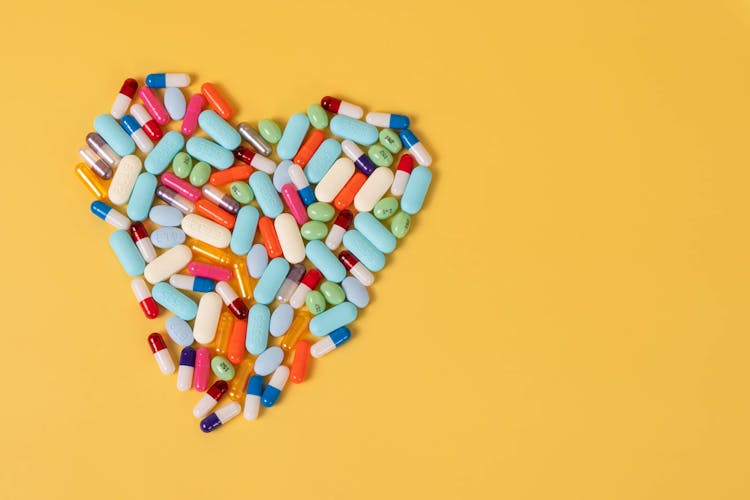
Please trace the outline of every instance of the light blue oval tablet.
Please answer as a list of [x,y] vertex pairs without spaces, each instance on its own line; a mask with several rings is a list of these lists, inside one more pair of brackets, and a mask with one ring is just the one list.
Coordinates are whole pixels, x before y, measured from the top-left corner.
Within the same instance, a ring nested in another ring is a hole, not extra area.
[[286,184],[292,183],[291,179],[289,176],[288,170],[291,165],[293,165],[293,162],[289,160],[282,160],[279,164],[274,172],[273,177],[273,183],[275,188],[277,192],[281,193],[281,188]]
[[319,337],[324,336],[339,328],[344,326],[352,322],[356,319],[358,312],[357,307],[351,303],[346,301],[335,306],[312,318],[309,325],[310,332]]
[[321,180],[341,154],[342,150],[340,142],[335,139],[328,138],[321,144],[308,162],[304,170],[305,175],[310,183],[317,184]]
[[175,343],[183,347],[191,345],[194,339],[192,330],[189,324],[184,320],[176,316],[171,316],[166,322],[166,329],[169,336]]
[[180,120],[184,118],[186,107],[186,100],[184,95],[180,89],[176,87],[167,87],[164,93],[164,105],[172,120]]
[[176,227],[162,227],[150,233],[150,239],[153,245],[157,248],[164,249],[168,249],[181,244],[185,242],[186,236],[183,230]]
[[182,150],[185,144],[184,138],[180,132],[174,131],[169,131],[157,142],[153,150],[149,153],[144,162],[144,165],[147,172],[157,175],[160,174],[167,169],[176,155]]
[[266,248],[263,244],[253,244],[247,256],[247,267],[250,276],[256,279],[260,278],[263,274],[268,264],[269,259]]
[[152,289],[152,295],[155,301],[185,321],[189,321],[194,319],[197,313],[198,307],[196,303],[186,295],[181,292],[168,283],[164,282],[157,282]]
[[396,248],[396,239],[389,229],[387,228],[369,212],[361,212],[354,217],[354,227],[379,250],[384,253],[390,253]]
[[339,283],[346,277],[346,270],[344,266],[324,243],[319,240],[312,240],[306,246],[306,254],[308,258],[320,271],[328,281]]
[[145,266],[145,262],[141,254],[135,245],[128,232],[124,230],[118,230],[111,234],[109,240],[110,245],[127,274],[131,276],[139,276],[143,274]]
[[254,292],[254,297],[257,302],[261,304],[269,304],[275,299],[276,295],[282,284],[290,268],[289,262],[282,257],[278,257],[270,261],[256,285]]
[[284,352],[279,346],[272,346],[259,355],[254,364],[254,371],[257,375],[266,376],[270,374],[278,368],[282,362],[284,357]]
[[249,177],[249,184],[253,191],[256,200],[264,215],[273,218],[277,217],[283,210],[283,204],[268,174],[260,171],[256,171]]
[[135,150],[135,144],[133,140],[117,121],[110,114],[103,114],[98,116],[94,121],[94,127],[96,131],[112,148],[119,156],[124,156],[132,154]]
[[401,209],[405,212],[411,215],[415,214],[421,210],[427,192],[432,179],[432,174],[430,168],[423,166],[419,166],[414,168],[407,182],[401,201]]
[[344,246],[366,267],[373,272],[381,271],[385,264],[385,255],[379,250],[366,238],[361,234],[357,229],[347,231],[344,235],[343,240]]
[[209,109],[201,112],[199,116],[198,122],[200,126],[216,143],[229,150],[233,150],[240,146],[241,141],[241,137],[237,130],[213,110]]
[[180,225],[184,215],[176,208],[169,205],[156,205],[150,209],[149,215],[149,219],[156,224],[165,227],[176,227]]
[[234,156],[232,152],[216,143],[207,139],[200,137],[192,137],[187,141],[186,150],[193,158],[211,165],[220,170],[223,170],[231,166],[234,162]]
[[127,209],[127,214],[130,219],[134,221],[143,221],[148,218],[149,212],[154,199],[155,192],[157,187],[157,178],[151,173],[144,172],[137,177],[136,182],[130,196]]
[[373,144],[378,140],[379,136],[378,129],[374,126],[362,121],[343,115],[338,114],[331,119],[330,124],[330,129],[333,134],[343,138],[348,139],[358,144],[368,146]]
[[285,333],[291,325],[294,315],[294,309],[287,302],[278,306],[273,312],[270,319],[270,334],[275,337],[279,337]]
[[346,296],[346,300],[352,303],[360,309],[365,307],[369,304],[370,298],[366,287],[358,280],[351,276],[349,276],[343,280],[341,284]]
[[246,348],[249,353],[255,355],[261,354],[267,348],[270,319],[270,310],[266,305],[260,304],[255,304],[250,308],[247,319],[246,338]]
[[258,210],[253,206],[248,205],[241,208],[237,215],[230,242],[230,249],[237,255],[244,255],[248,253],[252,246],[258,222],[260,216]]
[[281,138],[277,145],[277,154],[281,159],[290,160],[295,156],[304,139],[310,124],[307,115],[298,113],[291,116],[288,121],[284,130]]

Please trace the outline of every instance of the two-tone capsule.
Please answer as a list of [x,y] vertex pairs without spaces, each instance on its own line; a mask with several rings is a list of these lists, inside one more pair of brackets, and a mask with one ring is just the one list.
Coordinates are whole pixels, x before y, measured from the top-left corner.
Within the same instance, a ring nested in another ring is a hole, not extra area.
[[131,78],[125,80],[120,89],[111,108],[110,114],[116,119],[121,119],[127,111],[138,88],[138,84],[136,80]]
[[287,274],[277,294],[277,299],[280,304],[288,303],[292,295],[297,288],[300,281],[305,274],[305,268],[303,264],[300,263],[293,265]]
[[401,196],[403,193],[415,164],[414,158],[409,153],[402,155],[399,161],[393,182],[390,189],[392,194],[395,196]]
[[186,290],[203,293],[206,293],[214,291],[215,287],[214,281],[208,278],[184,275],[182,274],[174,274],[169,279],[169,283],[177,289]]
[[149,234],[145,226],[142,222],[136,221],[131,224],[129,230],[131,238],[146,262],[149,263],[153,261],[157,255],[156,250],[150,239]]
[[141,128],[152,141],[158,141],[164,136],[160,126],[157,122],[141,104],[133,104],[130,109],[130,113],[137,121],[141,127]]
[[322,274],[317,268],[311,268],[302,279],[290,298],[289,303],[294,309],[298,309],[304,305],[306,297],[309,292],[317,287],[322,278]]
[[86,143],[105,163],[111,167],[117,166],[120,162],[121,158],[97,132],[92,132],[86,135]]
[[328,111],[334,113],[348,116],[355,119],[360,119],[365,114],[361,107],[343,100],[330,96],[326,96],[321,99],[321,106]]
[[297,190],[300,198],[305,206],[308,206],[317,201],[314,192],[301,167],[296,164],[291,164],[288,169],[288,174],[290,179]]
[[341,143],[342,150],[347,157],[352,160],[357,168],[364,174],[369,176],[375,170],[376,166],[366,153],[362,151],[357,144],[350,140],[346,139]]
[[194,371],[196,354],[194,348],[187,346],[182,349],[180,356],[177,378],[177,389],[180,391],[187,391],[192,387],[193,375]]
[[234,151],[235,157],[238,160],[270,175],[274,173],[276,169],[276,165],[271,159],[254,152],[247,148],[239,147]]
[[219,400],[228,390],[228,385],[226,381],[222,380],[217,380],[208,390],[204,396],[197,403],[193,410],[193,415],[197,418],[203,418],[215,407]]
[[325,241],[326,246],[331,250],[334,251],[340,246],[344,235],[351,224],[353,219],[353,215],[351,211],[347,210],[342,210],[338,215],[330,229]]
[[216,283],[215,290],[219,295],[224,303],[232,314],[239,319],[246,319],[249,311],[246,305],[230,285],[225,281],[221,281]]
[[172,374],[176,369],[170,354],[162,337],[159,333],[153,333],[148,336],[148,342],[154,357],[161,372],[166,375]]
[[419,165],[427,167],[432,163],[432,158],[418,138],[409,129],[405,129],[400,132],[399,136],[402,142],[409,152],[414,158]]
[[97,200],[91,203],[90,208],[91,212],[98,217],[116,228],[122,230],[128,230],[131,225],[131,220],[126,216],[102,201]]
[[145,316],[149,319],[153,319],[157,317],[159,313],[159,308],[150,291],[150,290],[142,277],[135,277],[131,283],[131,288]]
[[370,124],[375,126],[384,128],[403,129],[408,128],[410,124],[410,121],[408,117],[404,115],[378,112],[369,112],[364,120]]
[[206,433],[212,432],[227,422],[241,413],[242,409],[240,404],[236,402],[232,402],[230,403],[211,414],[201,421],[200,426],[201,430]]
[[345,327],[340,327],[318,341],[310,347],[310,353],[312,357],[319,358],[334,350],[350,339],[351,333],[349,329]]
[[178,193],[173,189],[164,185],[159,185],[156,190],[156,196],[171,206],[177,209],[185,215],[193,213],[195,209],[194,203]]
[[187,87],[190,85],[190,75],[183,73],[154,73],[146,76],[145,82],[147,86],[152,88]]
[[209,200],[224,210],[231,214],[235,215],[239,212],[240,204],[233,198],[216,187],[210,184],[205,184],[202,188],[202,192],[205,198]]
[[253,420],[257,419],[261,402],[261,397],[263,390],[263,377],[259,375],[254,375],[248,380],[244,410],[244,418],[248,420]]
[[366,267],[348,250],[345,250],[339,253],[339,260],[350,273],[354,277],[364,286],[368,286],[372,285],[374,281],[374,277],[370,270]]
[[79,154],[84,161],[88,164],[96,175],[103,179],[110,179],[113,175],[113,170],[94,150],[89,147],[84,147],[79,150]]
[[261,404],[265,407],[270,408],[275,404],[289,377],[290,371],[288,367],[284,365],[280,365],[274,372],[268,384],[263,391],[261,399]]
[[153,143],[136,119],[136,118],[131,115],[125,115],[120,121],[122,127],[131,137],[140,151],[144,153],[148,153],[152,151],[154,147]]

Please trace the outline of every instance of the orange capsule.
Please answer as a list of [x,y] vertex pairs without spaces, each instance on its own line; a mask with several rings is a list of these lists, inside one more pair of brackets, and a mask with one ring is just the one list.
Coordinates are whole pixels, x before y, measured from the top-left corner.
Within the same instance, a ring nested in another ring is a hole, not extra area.
[[75,168],[75,173],[90,193],[96,198],[103,201],[107,201],[107,188],[103,181],[97,176],[94,173],[89,166],[83,163],[78,163]]
[[218,171],[212,174],[209,179],[209,184],[216,186],[220,186],[228,184],[235,181],[247,180],[254,170],[251,166],[242,164],[244,165],[237,165],[222,171]]
[[303,310],[299,310],[295,316],[292,323],[287,331],[282,338],[281,344],[281,348],[286,351],[289,351],[294,348],[298,341],[308,330],[309,322],[311,318],[311,314]]
[[221,265],[227,265],[232,263],[232,258],[229,253],[222,249],[219,249],[201,241],[197,240],[189,240],[189,245],[192,251],[197,255]]
[[293,163],[294,163],[304,168],[326,137],[325,133],[321,130],[315,129],[310,136],[302,145],[293,159]]
[[228,121],[233,115],[232,108],[215,86],[211,83],[206,82],[201,87],[201,92],[208,102],[211,108],[223,118]]
[[227,358],[231,363],[236,364],[240,362],[245,354],[246,349],[245,345],[246,339],[247,319],[237,320],[233,323],[226,352]]
[[349,207],[352,203],[357,193],[368,178],[363,172],[356,172],[349,180],[334,199],[334,205],[339,210],[343,210]]
[[274,220],[266,216],[264,216],[259,219],[258,228],[268,255],[271,259],[282,256],[283,252],[274,225]]
[[239,295],[244,298],[251,298],[252,294],[253,284],[248,272],[245,260],[239,260],[233,263],[233,273],[238,286]]
[[229,229],[233,229],[236,221],[236,217],[221,208],[215,204],[205,199],[200,199],[195,204],[195,211],[199,214]]
[[310,342],[303,340],[299,340],[296,344],[294,357],[291,369],[291,379],[293,383],[302,383],[306,377],[307,365],[310,355]]

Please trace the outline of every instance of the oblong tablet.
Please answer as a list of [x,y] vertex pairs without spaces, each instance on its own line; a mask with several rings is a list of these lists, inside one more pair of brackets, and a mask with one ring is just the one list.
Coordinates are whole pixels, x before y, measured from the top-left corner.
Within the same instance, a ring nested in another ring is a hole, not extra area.
[[354,198],[354,207],[360,212],[368,212],[372,210],[376,204],[388,190],[393,182],[394,176],[393,171],[387,167],[378,167],[372,173],[358,191]]
[[352,303],[360,309],[366,307],[370,302],[369,294],[366,287],[357,279],[352,276],[348,276],[343,280],[341,284],[346,296],[346,300]]
[[261,304],[269,304],[275,299],[276,295],[284,280],[290,268],[289,262],[280,257],[270,261],[256,285],[254,292],[254,297],[257,302]]
[[241,141],[241,137],[237,130],[213,110],[209,109],[200,113],[199,118],[199,124],[202,130],[217,143],[228,150],[233,150],[240,146]]
[[271,315],[269,329],[271,335],[275,337],[279,337],[285,333],[289,328],[292,322],[294,315],[294,308],[287,303],[279,305],[273,312]]
[[307,115],[298,112],[290,117],[284,130],[281,138],[277,145],[277,154],[283,160],[291,160],[296,154],[306,134],[310,124]]
[[189,321],[195,318],[198,307],[193,300],[166,282],[159,282],[154,285],[152,289],[152,295],[155,301],[185,321]]
[[216,332],[223,303],[221,297],[215,292],[210,292],[203,295],[200,300],[198,306],[193,329],[193,335],[196,341],[201,344],[207,344],[213,341]]
[[318,337],[327,335],[333,331],[352,322],[357,318],[358,310],[356,306],[349,302],[345,301],[335,306],[312,318],[309,325],[310,332]]
[[150,239],[154,247],[162,249],[169,249],[182,244],[185,242],[185,233],[180,229],[176,227],[162,227],[150,233]]
[[120,156],[126,156],[134,153],[135,149],[135,144],[133,140],[117,121],[110,114],[103,114],[98,116],[94,121],[94,127],[96,131],[113,150]]
[[379,250],[366,238],[361,234],[357,229],[347,231],[344,235],[343,240],[344,246],[366,267],[373,272],[381,271],[385,264],[385,255]]
[[261,354],[267,347],[270,319],[270,310],[266,305],[260,304],[256,304],[251,307],[247,318],[246,341],[246,348],[249,353],[255,355]]
[[407,182],[401,201],[401,207],[403,211],[411,215],[415,214],[421,210],[427,192],[432,179],[432,171],[427,167],[421,166],[414,168]]
[[144,273],[145,262],[141,254],[130,236],[128,231],[122,230],[118,230],[111,234],[109,240],[110,245],[126,273],[131,276],[139,276]]
[[225,248],[229,245],[231,238],[231,232],[226,228],[202,216],[195,214],[187,214],[182,221],[181,226],[186,235],[208,244],[217,248]]
[[253,241],[256,231],[258,222],[260,215],[258,210],[254,206],[246,205],[240,209],[236,217],[236,221],[231,235],[230,244],[231,250],[237,255],[244,255],[248,253],[253,245]]
[[207,139],[200,137],[192,137],[187,141],[186,148],[187,152],[194,158],[209,164],[220,170],[223,170],[232,166],[234,159],[232,152],[216,143]]
[[192,252],[189,247],[183,245],[179,245],[172,248],[160,255],[146,266],[144,272],[144,276],[147,281],[152,284],[163,281],[175,274],[188,265],[192,258]]
[[157,186],[157,178],[152,174],[143,171],[137,178],[129,199],[127,210],[127,214],[130,219],[134,221],[144,221],[148,216],[153,201]]
[[277,217],[283,210],[283,204],[280,197],[273,184],[269,175],[264,172],[257,171],[249,177],[249,184],[255,195],[256,200],[264,215],[273,218]]
[[158,142],[152,151],[148,155],[145,160],[144,165],[147,172],[157,175],[167,169],[176,155],[182,150],[185,144],[184,138],[181,133],[174,131],[168,131]]
[[396,248],[396,238],[390,231],[369,212],[361,212],[354,217],[354,227],[371,243],[379,250],[384,253],[390,253]]
[[257,375],[264,376],[268,375],[274,371],[283,361],[284,353],[282,349],[277,346],[272,346],[261,353],[255,361],[254,367],[254,371]]
[[250,276],[256,279],[260,278],[268,265],[269,259],[267,251],[264,245],[259,243],[253,245],[247,255],[247,266]]
[[324,176],[339,157],[342,151],[340,142],[333,138],[329,138],[324,141],[313,155],[304,170],[306,177],[310,183],[317,184]]
[[274,224],[277,234],[285,259],[292,264],[296,264],[302,262],[305,258],[305,247],[300,232],[299,228],[293,216],[288,213],[282,213],[276,217]]
[[346,184],[354,173],[355,169],[354,163],[348,158],[338,158],[317,185],[314,192],[317,200],[324,202],[331,202]]
[[306,246],[306,254],[309,259],[320,272],[324,275],[327,280],[334,282],[340,282],[346,277],[346,269],[327,246],[321,240],[312,240]]
[[192,330],[189,324],[184,320],[177,316],[173,316],[166,320],[165,327],[170,338],[177,344],[183,347],[191,345],[194,339]]
[[108,196],[111,202],[115,205],[122,205],[128,202],[137,179],[142,169],[142,163],[139,157],[134,155],[125,155],[121,160],[112,178],[108,191]]
[[379,136],[378,129],[374,126],[363,121],[354,119],[344,115],[338,114],[330,120],[330,129],[333,134],[343,138],[351,140],[356,143],[369,146],[373,144],[377,141]]

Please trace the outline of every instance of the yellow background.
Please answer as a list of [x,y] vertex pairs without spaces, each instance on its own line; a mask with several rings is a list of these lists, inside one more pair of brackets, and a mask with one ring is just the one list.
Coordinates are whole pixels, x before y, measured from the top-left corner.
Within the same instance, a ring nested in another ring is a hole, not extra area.
[[[749,266],[748,210],[750,102],[750,9],[747,2],[622,1],[444,2],[407,1],[215,3],[124,2],[112,13],[102,2],[18,2],[2,15],[2,221],[3,305],[0,434],[0,498],[47,498],[572,499],[748,499]],[[199,432],[190,411],[198,396],[176,392],[173,378],[160,377],[143,338],[151,327],[136,309],[128,283],[105,241],[110,230],[88,212],[89,197],[71,171],[95,114],[107,111],[123,78],[160,70],[185,70],[223,85],[242,119],[285,118],[326,94],[342,95],[371,109],[403,110],[415,117],[415,128],[433,153],[435,178],[428,204],[374,286],[374,301],[355,325],[355,340],[317,364],[309,382],[288,386],[279,405],[256,422],[239,420],[209,436]]]

